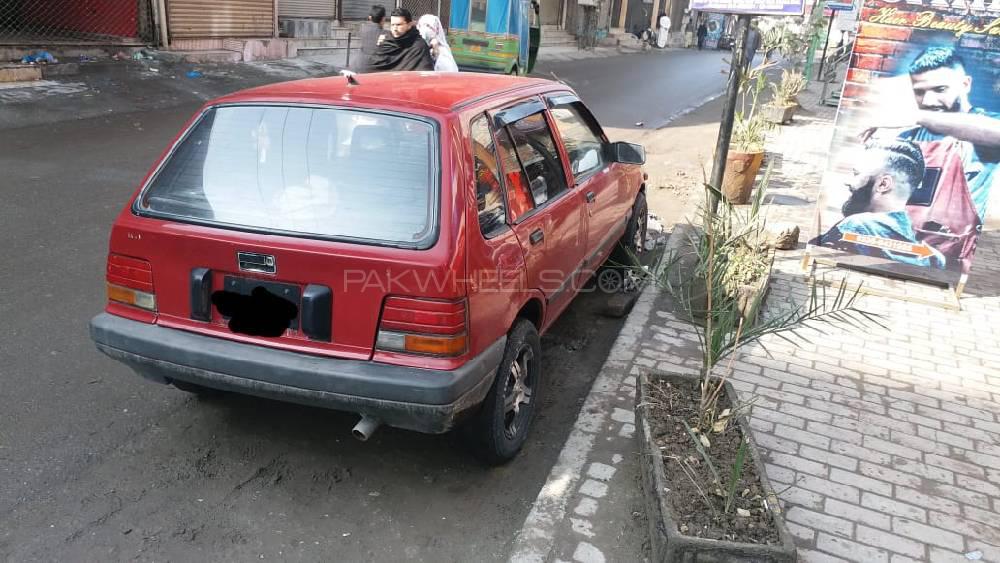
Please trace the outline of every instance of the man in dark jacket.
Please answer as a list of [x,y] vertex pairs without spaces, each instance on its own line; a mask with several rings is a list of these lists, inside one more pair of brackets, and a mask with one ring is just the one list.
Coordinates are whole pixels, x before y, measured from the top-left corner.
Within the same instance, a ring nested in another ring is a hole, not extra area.
[[400,71],[434,71],[434,63],[428,46],[422,38],[416,28],[411,14],[407,9],[397,8],[391,13],[390,24],[391,36],[382,38],[375,51],[367,60],[369,72]]
[[372,6],[367,21],[361,25],[360,32],[360,54],[352,61],[351,68],[352,71],[358,73],[368,72],[368,60],[371,55],[374,54],[378,46],[379,38],[384,34],[383,24],[386,12],[385,8],[381,5],[377,4]]

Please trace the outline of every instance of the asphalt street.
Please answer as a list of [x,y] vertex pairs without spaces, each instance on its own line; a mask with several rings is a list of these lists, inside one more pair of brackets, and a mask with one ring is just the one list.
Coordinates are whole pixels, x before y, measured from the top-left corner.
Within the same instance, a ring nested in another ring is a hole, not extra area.
[[[0,534],[0,559],[15,561],[211,560],[470,561],[503,560],[554,461],[623,321],[600,315],[608,297],[599,293],[581,295],[544,340],[545,403],[528,444],[518,459],[503,468],[486,468],[473,460],[454,436],[427,436],[383,427],[367,444],[349,436],[357,416],[238,396],[202,401],[178,390],[149,383],[98,353],[88,337],[87,322],[103,308],[106,245],[111,222],[154,160],[213,87],[220,93],[268,79],[219,71],[224,78],[191,86],[137,71],[141,89],[126,78],[106,81],[99,87],[85,77],[74,78],[74,88],[32,95],[0,104],[0,220],[8,264],[0,270]],[[670,52],[548,65],[544,68],[569,81],[609,127],[633,122],[656,123],[722,89],[720,53]]]
[[671,50],[667,51],[654,50],[642,53],[556,63],[539,63],[534,71],[536,75],[563,80],[577,91],[606,128],[638,129],[659,129],[677,115],[721,93],[725,85],[728,51]]

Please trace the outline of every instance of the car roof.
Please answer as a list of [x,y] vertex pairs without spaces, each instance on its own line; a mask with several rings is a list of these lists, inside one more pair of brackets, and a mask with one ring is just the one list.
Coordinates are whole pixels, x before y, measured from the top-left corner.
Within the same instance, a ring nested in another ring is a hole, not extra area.
[[451,111],[494,95],[515,93],[522,90],[536,90],[544,86],[561,86],[550,80],[474,73],[401,72],[356,75],[354,84],[350,84],[345,77],[337,76],[283,82],[249,89],[217,99],[212,104],[227,103],[269,102],[316,103],[326,104],[341,102],[352,102],[364,105],[401,108],[417,106],[430,110]]

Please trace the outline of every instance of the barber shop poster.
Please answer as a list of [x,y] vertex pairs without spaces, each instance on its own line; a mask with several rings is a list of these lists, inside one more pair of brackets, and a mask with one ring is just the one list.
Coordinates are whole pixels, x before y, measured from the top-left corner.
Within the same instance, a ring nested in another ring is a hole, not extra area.
[[820,234],[810,243],[909,265],[969,273],[977,241],[989,214],[1000,212],[1000,0],[921,0],[896,1],[867,0],[862,7],[861,23],[839,109],[830,162],[819,203]]

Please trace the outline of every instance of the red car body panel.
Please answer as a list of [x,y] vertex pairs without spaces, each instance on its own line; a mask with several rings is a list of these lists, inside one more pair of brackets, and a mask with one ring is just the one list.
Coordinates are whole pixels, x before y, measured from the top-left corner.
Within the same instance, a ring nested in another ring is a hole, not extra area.
[[[181,331],[310,355],[439,370],[455,370],[504,337],[519,315],[532,319],[541,333],[550,327],[582,285],[610,253],[625,227],[625,220],[642,183],[640,167],[610,164],[579,186],[574,186],[568,156],[549,112],[545,117],[558,145],[569,191],[492,240],[480,234],[469,127],[473,117],[547,93],[572,93],[568,87],[550,81],[475,74],[395,73],[359,76],[355,86],[343,78],[310,79],[255,88],[213,100],[187,123],[170,147],[176,146],[205,110],[224,105],[271,104],[337,107],[414,116],[436,123],[440,175],[437,241],[424,250],[333,241],[162,219],[136,213],[133,206],[142,189],[137,189],[114,223],[109,244],[110,252],[147,261],[151,264],[157,312],[152,313],[110,301],[106,309],[108,314]],[[214,306],[210,322],[192,318],[190,273],[194,267],[212,270],[212,292],[223,289],[227,275],[297,286],[320,284],[332,289],[332,336],[329,341],[314,340],[292,327],[279,337],[260,337],[234,333]],[[433,357],[378,350],[375,345],[383,304],[388,296],[467,301],[467,350],[457,357]],[[248,273],[237,269],[236,252],[272,254],[278,266],[275,274]],[[145,187],[173,149],[166,150],[142,182]],[[528,243],[532,231],[543,230],[545,239],[538,245]],[[588,204],[586,193],[595,192],[597,204]]]

